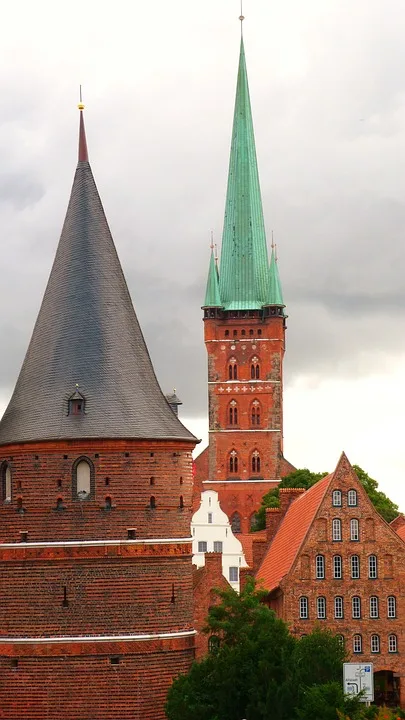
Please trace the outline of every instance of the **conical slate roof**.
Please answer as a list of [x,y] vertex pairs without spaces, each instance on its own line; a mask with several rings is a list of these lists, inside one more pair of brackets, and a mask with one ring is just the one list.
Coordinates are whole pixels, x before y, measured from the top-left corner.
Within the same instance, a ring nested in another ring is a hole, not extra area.
[[[147,349],[132,303],[88,160],[82,110],[80,124],[79,159],[66,216],[54,263],[28,350],[14,392],[0,424],[0,444],[63,438],[142,438],[156,439],[169,438],[195,441],[194,437],[180,422],[172,411],[159,387]],[[77,389],[84,398],[84,413],[69,413],[69,405]]]

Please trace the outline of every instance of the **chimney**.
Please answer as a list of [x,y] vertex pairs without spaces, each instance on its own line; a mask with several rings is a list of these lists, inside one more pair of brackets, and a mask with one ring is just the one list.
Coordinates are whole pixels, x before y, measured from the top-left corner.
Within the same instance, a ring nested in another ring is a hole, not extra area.
[[262,561],[268,546],[268,542],[267,538],[261,538],[253,539],[252,546],[253,566],[250,571],[254,575],[256,573]]
[[297,497],[301,495],[305,492],[305,488],[280,488],[279,493],[280,508],[282,517],[286,514],[287,510],[290,505]]
[[273,539],[277,531],[282,519],[283,514],[280,508],[266,508],[266,544],[268,545]]
[[206,552],[205,555],[205,568],[211,579],[218,580],[222,577],[222,553],[218,552]]

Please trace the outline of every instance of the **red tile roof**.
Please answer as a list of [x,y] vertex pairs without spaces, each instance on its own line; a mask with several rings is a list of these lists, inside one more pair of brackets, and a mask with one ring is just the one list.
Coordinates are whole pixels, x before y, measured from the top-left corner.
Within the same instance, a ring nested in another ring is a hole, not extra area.
[[278,586],[284,576],[288,573],[292,566],[299,550],[312,523],[332,478],[333,472],[320,480],[308,490],[291,503],[281,524],[268,550],[256,575],[256,579],[262,582],[262,587],[270,592]]
[[405,525],[402,525],[395,530],[396,532],[403,541],[405,541]]
[[241,542],[246,562],[251,569],[253,566],[253,540],[266,541],[266,530],[265,530],[255,532],[246,534],[236,534],[237,539]]

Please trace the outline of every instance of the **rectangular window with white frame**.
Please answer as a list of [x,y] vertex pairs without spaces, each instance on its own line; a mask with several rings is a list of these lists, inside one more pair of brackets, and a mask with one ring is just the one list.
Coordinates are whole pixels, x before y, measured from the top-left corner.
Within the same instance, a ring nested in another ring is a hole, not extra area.
[[231,566],[230,568],[229,566],[229,581],[232,582],[238,582],[239,578],[239,569],[236,565],[236,567]]
[[337,619],[343,619],[344,614],[343,611],[343,597],[338,596],[334,598],[334,617]]
[[299,600],[299,615],[300,619],[308,619],[309,615],[308,606],[308,598],[304,596],[301,596]]
[[396,600],[395,596],[388,596],[387,601],[387,617],[391,619],[396,618]]
[[341,521],[339,518],[335,518],[332,522],[332,540],[335,541],[342,541]]
[[214,546],[214,552],[222,553],[223,551],[223,545],[222,541],[214,541],[213,548]]
[[203,552],[203,553],[207,552],[207,542],[205,541],[199,541],[198,544],[198,552]]
[[374,555],[370,555],[368,559],[368,571],[369,569],[368,575],[369,579],[375,579],[378,577],[377,566],[377,557]]
[[350,521],[350,540],[353,541],[359,541],[360,537],[359,532],[359,523],[358,519],[354,518],[353,517]]
[[335,555],[333,559],[333,578],[336,579],[342,579],[342,557],[339,555]]

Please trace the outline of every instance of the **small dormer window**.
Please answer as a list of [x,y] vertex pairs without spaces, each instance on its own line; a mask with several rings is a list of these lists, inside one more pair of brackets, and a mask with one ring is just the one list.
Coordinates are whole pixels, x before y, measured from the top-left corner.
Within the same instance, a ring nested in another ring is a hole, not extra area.
[[68,406],[68,415],[79,416],[85,414],[85,398],[79,391],[79,387],[76,383],[76,389],[74,393],[69,397]]

